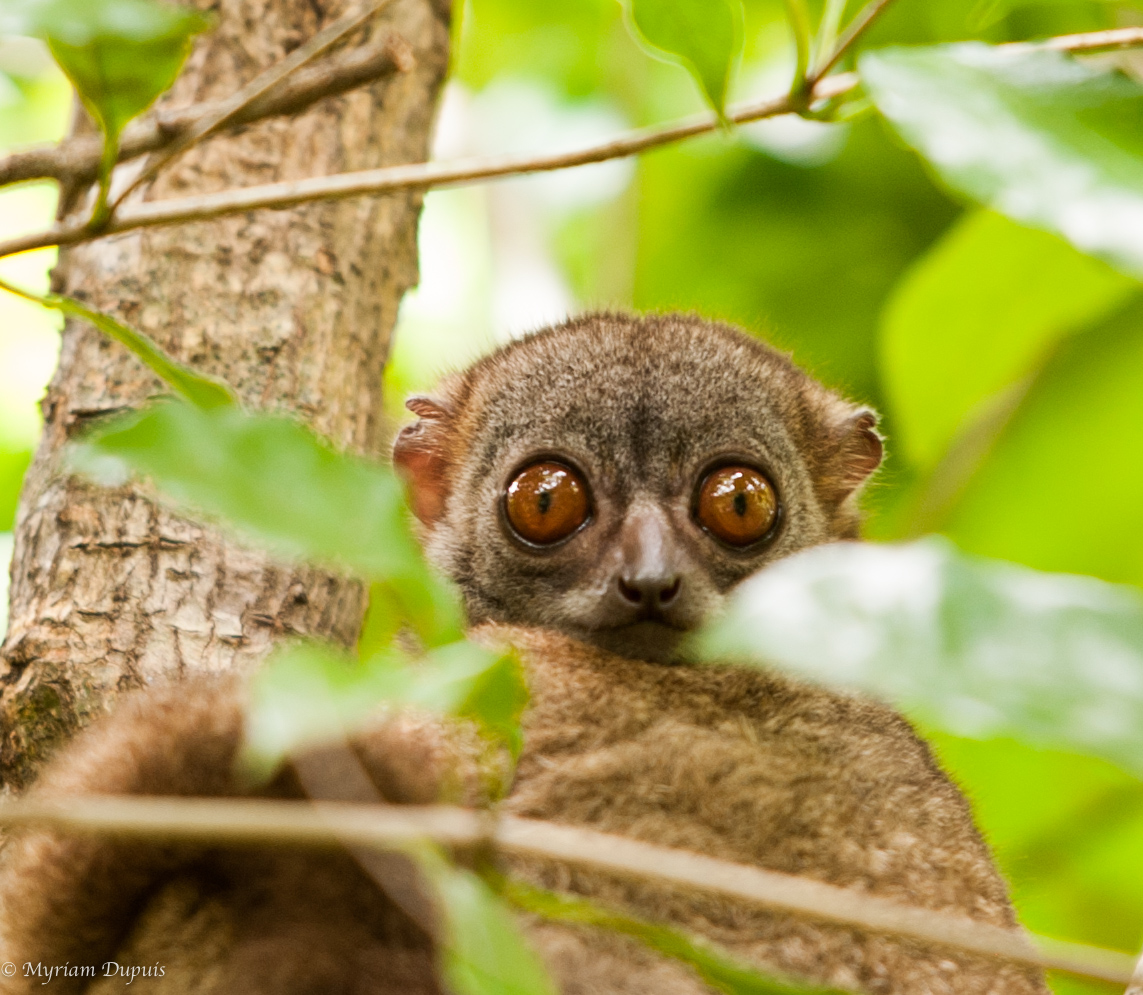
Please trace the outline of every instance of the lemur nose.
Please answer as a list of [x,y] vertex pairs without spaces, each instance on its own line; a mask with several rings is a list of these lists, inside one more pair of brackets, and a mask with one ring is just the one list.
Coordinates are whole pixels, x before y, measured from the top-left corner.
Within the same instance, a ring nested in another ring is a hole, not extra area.
[[657,607],[666,607],[675,599],[681,589],[681,576],[675,575],[670,577],[658,576],[618,577],[617,582],[620,593],[624,599],[634,605]]

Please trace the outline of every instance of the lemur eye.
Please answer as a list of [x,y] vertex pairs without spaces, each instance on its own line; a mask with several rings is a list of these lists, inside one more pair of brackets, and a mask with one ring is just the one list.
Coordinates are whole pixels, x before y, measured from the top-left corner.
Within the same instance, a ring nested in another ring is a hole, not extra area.
[[732,546],[745,547],[764,538],[774,525],[778,512],[778,501],[772,485],[759,471],[743,466],[724,466],[713,471],[702,481],[696,499],[694,514],[699,524],[717,538]]
[[590,510],[587,488],[577,473],[566,466],[557,462],[547,461],[528,466],[512,480],[507,489],[505,503],[506,516],[513,529],[526,541],[539,545],[547,545],[560,541],[573,533],[587,520]]

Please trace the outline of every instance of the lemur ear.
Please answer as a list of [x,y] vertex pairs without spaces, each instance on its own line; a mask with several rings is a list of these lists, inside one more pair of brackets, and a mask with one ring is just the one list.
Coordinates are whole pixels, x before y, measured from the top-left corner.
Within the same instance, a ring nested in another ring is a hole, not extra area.
[[840,503],[856,491],[879,466],[883,457],[883,445],[881,437],[876,431],[877,415],[867,407],[855,411],[837,426],[833,435],[830,457],[819,485],[823,498],[831,502]]
[[402,429],[396,437],[393,448],[393,465],[409,485],[411,507],[418,519],[426,525],[434,524],[443,514],[449,488],[449,461],[448,443],[454,411],[447,402],[420,395],[408,398],[405,406],[419,416],[418,420]]

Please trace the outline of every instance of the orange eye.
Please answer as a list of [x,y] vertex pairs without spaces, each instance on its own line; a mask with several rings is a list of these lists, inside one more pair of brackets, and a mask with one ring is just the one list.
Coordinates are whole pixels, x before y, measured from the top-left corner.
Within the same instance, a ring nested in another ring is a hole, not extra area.
[[758,541],[767,535],[773,526],[778,515],[778,501],[772,485],[761,473],[749,467],[727,466],[712,471],[703,481],[699,490],[695,510],[695,517],[701,526],[716,537],[729,545],[743,547]]
[[586,487],[578,474],[563,464],[549,461],[538,463],[526,468],[513,479],[507,488],[505,506],[507,518],[513,529],[526,541],[539,545],[552,544],[570,535],[586,521],[590,510]]

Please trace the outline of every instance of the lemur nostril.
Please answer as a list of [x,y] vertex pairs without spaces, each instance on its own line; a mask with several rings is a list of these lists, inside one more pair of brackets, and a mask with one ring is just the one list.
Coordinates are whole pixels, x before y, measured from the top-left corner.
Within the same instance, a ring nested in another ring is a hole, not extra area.
[[630,603],[636,605],[648,604],[652,608],[664,607],[675,599],[681,589],[681,577],[674,577],[669,583],[664,579],[626,581],[621,577],[616,579],[618,588],[623,598]]
[[627,583],[620,577],[618,580],[618,587],[623,598],[633,604],[641,604],[643,600],[643,594],[642,590]]

